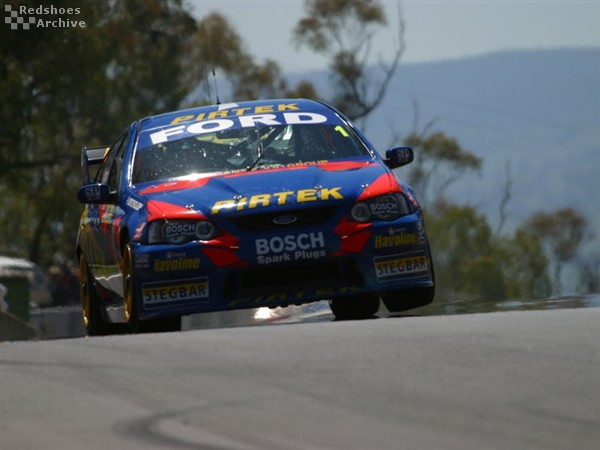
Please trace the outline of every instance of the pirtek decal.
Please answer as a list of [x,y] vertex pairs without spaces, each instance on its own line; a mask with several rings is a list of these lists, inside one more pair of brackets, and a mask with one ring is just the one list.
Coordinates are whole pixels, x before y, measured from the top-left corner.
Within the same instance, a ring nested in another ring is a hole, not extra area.
[[289,111],[299,111],[297,104],[292,103],[290,104],[268,105],[242,108],[235,104],[222,104],[218,111],[214,111],[209,113],[201,113],[197,115],[186,115],[177,117],[170,123],[173,125],[183,122],[209,120],[226,118],[246,115],[249,114],[259,114]]
[[282,205],[293,202],[298,203],[318,201],[339,200],[343,199],[343,195],[340,193],[341,187],[334,188],[308,189],[293,191],[278,192],[271,194],[261,194],[248,197],[218,201],[214,204],[210,213],[214,215],[219,213],[221,209],[234,209],[238,211],[260,207],[267,207],[271,205]]

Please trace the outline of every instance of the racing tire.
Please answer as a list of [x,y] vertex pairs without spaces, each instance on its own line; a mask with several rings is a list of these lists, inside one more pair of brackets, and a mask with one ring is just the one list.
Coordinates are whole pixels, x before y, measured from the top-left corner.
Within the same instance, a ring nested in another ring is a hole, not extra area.
[[79,263],[80,297],[83,323],[86,328],[88,336],[98,336],[114,334],[118,333],[122,331],[118,325],[110,323],[102,307],[101,301],[97,292],[86,261],[84,255],[81,253]]
[[428,305],[432,303],[435,296],[435,271],[433,267],[433,260],[431,257],[431,251],[428,251],[429,257],[429,262],[431,265],[431,280],[433,283],[431,286],[419,288],[402,289],[398,289],[391,291],[381,292],[381,300],[390,313],[406,311]]
[[134,275],[133,271],[131,246],[127,244],[124,249],[123,256],[123,285],[125,318],[130,332],[135,334],[142,333],[151,333],[172,332],[181,330],[181,316],[175,316],[163,318],[144,320],[139,319],[139,307],[136,293]]
[[432,303],[434,299],[435,288],[432,286],[430,287],[388,291],[381,293],[381,298],[388,311],[393,313],[405,311],[428,305]]
[[333,299],[329,302],[331,310],[334,315],[336,320],[357,320],[371,318],[378,312],[380,305],[380,298],[378,294],[368,294],[366,295],[353,296],[345,297],[341,297]]
[[429,253],[429,258],[431,266],[431,276],[433,283],[431,287],[412,288],[400,290],[396,290],[381,292],[381,298],[388,311],[393,313],[405,311],[417,308],[431,304],[433,302],[435,295],[435,275],[431,253]]

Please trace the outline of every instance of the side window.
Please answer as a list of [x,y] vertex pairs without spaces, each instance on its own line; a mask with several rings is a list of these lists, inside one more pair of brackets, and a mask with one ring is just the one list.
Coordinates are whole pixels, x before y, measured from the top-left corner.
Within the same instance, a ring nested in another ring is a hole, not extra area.
[[119,187],[120,181],[120,176],[122,172],[124,152],[126,147],[127,139],[126,134],[121,141],[116,149],[116,154],[109,171],[108,184],[111,191],[117,191]]
[[98,181],[102,183],[108,184],[111,191],[116,191],[119,186],[119,178],[121,170],[124,152],[127,140],[127,134],[122,134],[110,148],[107,156],[101,167],[98,178]]

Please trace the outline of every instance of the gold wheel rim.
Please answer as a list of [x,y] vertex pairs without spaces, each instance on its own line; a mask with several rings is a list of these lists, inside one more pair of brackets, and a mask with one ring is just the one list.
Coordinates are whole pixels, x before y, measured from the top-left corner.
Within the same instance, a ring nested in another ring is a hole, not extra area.
[[87,265],[83,256],[80,256],[80,297],[82,313],[83,322],[86,327],[89,325],[90,309],[89,277],[88,276]]
[[133,281],[131,271],[131,250],[129,245],[127,245],[123,257],[123,278],[124,300],[124,310],[125,320],[128,321],[130,320],[133,314],[133,303],[134,299],[133,290]]

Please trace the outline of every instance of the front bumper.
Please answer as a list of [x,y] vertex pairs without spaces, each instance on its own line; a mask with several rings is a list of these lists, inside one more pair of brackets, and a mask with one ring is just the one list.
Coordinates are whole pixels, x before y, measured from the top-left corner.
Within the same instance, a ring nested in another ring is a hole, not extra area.
[[147,319],[165,316],[270,306],[284,306],[373,292],[433,286],[433,282],[429,248],[420,211],[391,222],[376,222],[368,224],[342,223],[331,229],[309,229],[262,233],[258,231],[238,237],[202,243],[196,241],[181,245],[152,245],[134,244],[132,248],[134,280],[141,318]]

